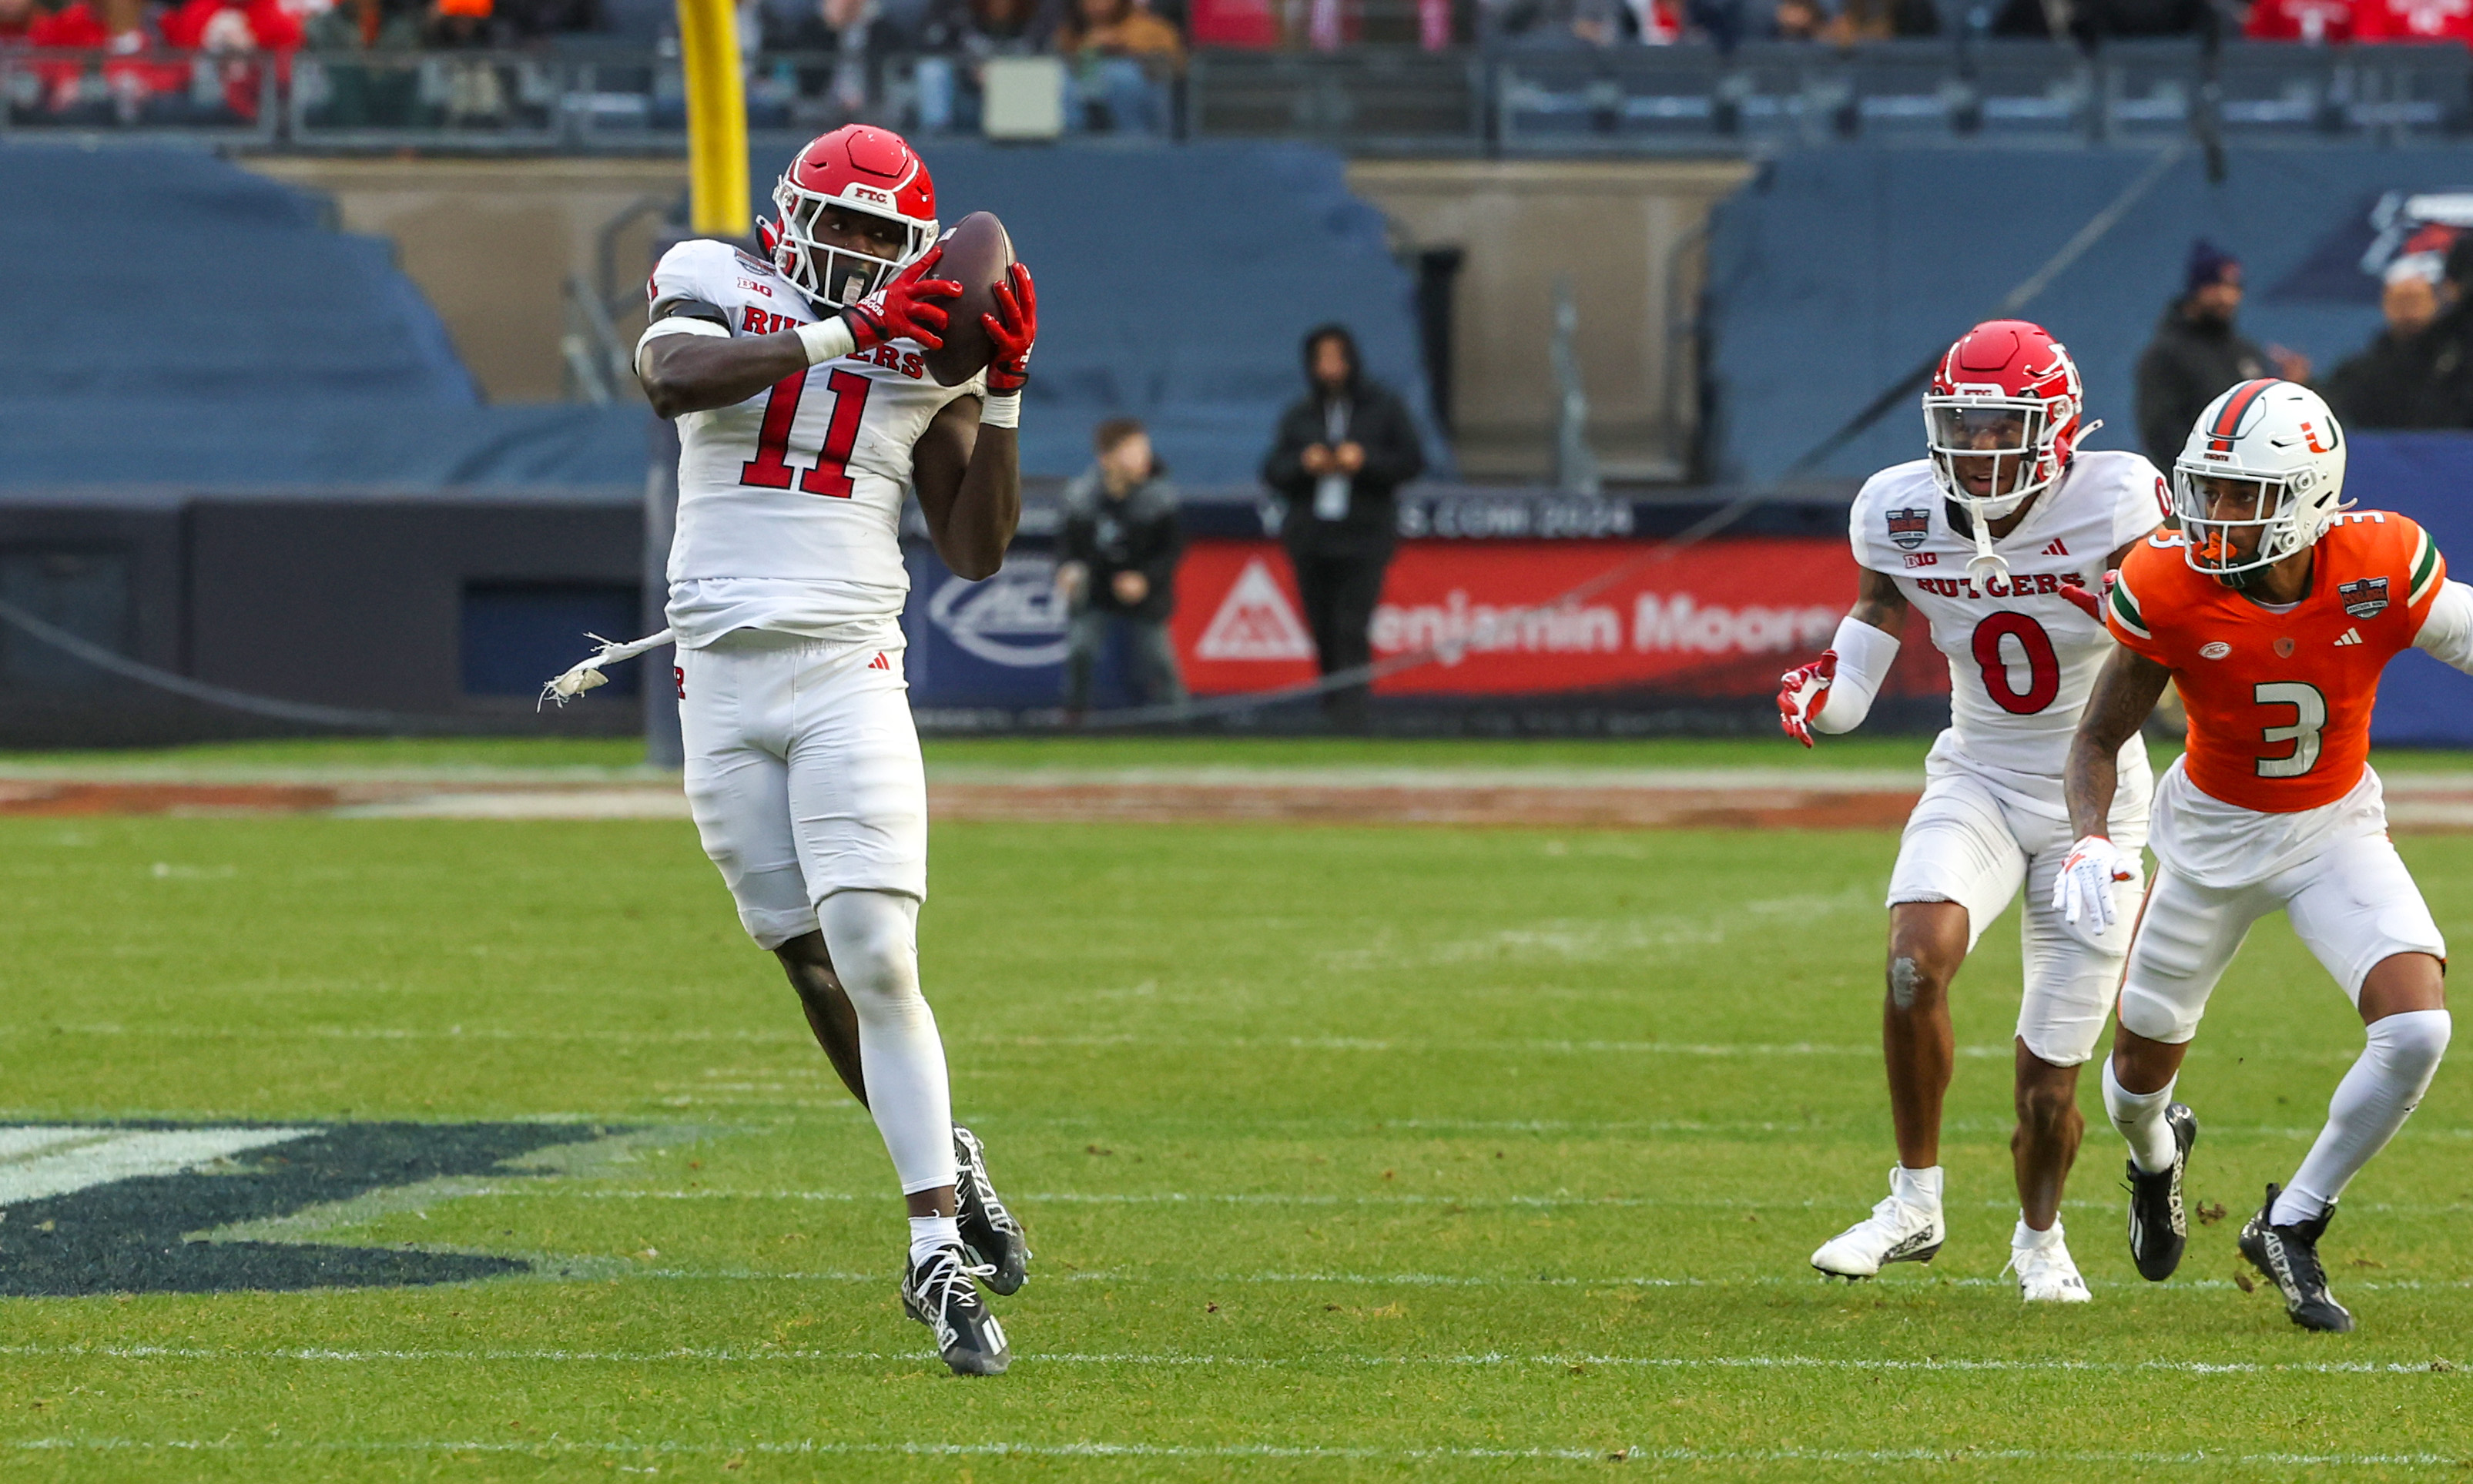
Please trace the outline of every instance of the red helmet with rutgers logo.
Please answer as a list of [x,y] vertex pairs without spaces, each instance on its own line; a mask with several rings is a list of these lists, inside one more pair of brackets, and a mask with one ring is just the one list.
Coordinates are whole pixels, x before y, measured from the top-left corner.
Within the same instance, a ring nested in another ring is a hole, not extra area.
[[2065,348],[2041,326],[2024,321],[2003,320],[1979,324],[1957,341],[1941,360],[1922,403],[1934,476],[1943,492],[1980,520],[2002,519],[2058,479],[2068,466],[2080,433],[2082,388],[2078,372]]
[[[817,302],[835,309],[849,307],[885,284],[899,270],[924,253],[939,235],[932,180],[923,160],[898,133],[862,125],[850,125],[817,138],[801,151],[781,176],[774,193],[779,218],[760,228],[763,242],[782,275]],[[887,257],[819,240],[820,217],[830,207],[895,223],[901,236],[898,255]]]

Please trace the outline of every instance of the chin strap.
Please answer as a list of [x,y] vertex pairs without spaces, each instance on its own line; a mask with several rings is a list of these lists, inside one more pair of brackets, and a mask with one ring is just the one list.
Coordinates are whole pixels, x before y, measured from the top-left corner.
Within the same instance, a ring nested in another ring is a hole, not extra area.
[[1994,550],[1988,528],[1991,521],[1978,513],[1969,512],[1978,553],[1969,560],[1966,569],[1967,580],[1980,591],[1988,593],[1990,577],[1998,576],[2005,580],[2009,572],[2009,566],[2005,559]]

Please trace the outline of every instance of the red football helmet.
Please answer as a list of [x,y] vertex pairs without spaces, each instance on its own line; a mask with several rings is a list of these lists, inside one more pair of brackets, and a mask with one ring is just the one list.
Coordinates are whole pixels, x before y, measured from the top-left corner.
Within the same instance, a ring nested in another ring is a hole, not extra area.
[[1945,494],[1981,520],[2000,519],[2015,512],[2030,496],[2053,485],[2067,467],[2081,431],[2082,391],[2079,374],[2067,351],[2041,325],[2006,319],[1981,323],[1958,339],[1943,357],[1922,402],[1934,477]]
[[[856,303],[926,251],[939,235],[932,181],[924,163],[898,133],[863,125],[850,125],[815,139],[799,153],[780,179],[774,194],[779,219],[760,227],[763,241],[781,274],[818,303],[836,309]],[[872,215],[899,224],[904,235],[899,258],[888,258],[817,241],[816,218],[828,205]]]

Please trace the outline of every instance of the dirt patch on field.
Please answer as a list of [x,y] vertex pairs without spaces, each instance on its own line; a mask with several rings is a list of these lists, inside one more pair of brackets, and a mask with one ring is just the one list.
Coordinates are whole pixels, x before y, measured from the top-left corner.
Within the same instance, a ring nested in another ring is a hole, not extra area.
[[0,816],[205,815],[315,812],[334,807],[340,800],[337,789],[316,785],[26,780],[0,780]]
[[[1739,785],[1704,771],[1667,778],[1634,773],[1604,781],[1574,774],[1540,774],[1534,781],[1500,776],[1382,775],[1356,780],[1327,773],[1292,778],[1271,775],[1123,776],[933,777],[929,780],[930,815],[947,822],[1211,824],[1232,823],[1485,826],[1570,829],[1895,829],[1903,824],[1918,794],[1877,774],[1807,780],[1751,774]],[[0,816],[203,816],[330,814],[348,817],[521,820],[686,819],[687,807],[678,780],[648,776],[597,781],[387,779],[270,782],[84,778],[0,778]],[[2388,780],[2389,812],[2396,832],[2473,831],[2473,779],[2405,777]]]
[[1386,786],[1164,783],[1147,782],[1020,785],[978,783],[930,784],[930,814],[945,819],[1052,822],[1228,823],[1232,822],[1528,826],[1562,828],[1878,828],[1898,826],[1915,801],[1912,791],[1782,792],[1772,789]]

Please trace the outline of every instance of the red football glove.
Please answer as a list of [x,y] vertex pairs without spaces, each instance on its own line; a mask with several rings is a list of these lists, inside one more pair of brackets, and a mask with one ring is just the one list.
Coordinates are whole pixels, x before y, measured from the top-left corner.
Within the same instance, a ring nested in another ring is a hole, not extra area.
[[2101,592],[2093,591],[2081,586],[2065,584],[2060,590],[2062,596],[2077,606],[2090,617],[2101,624],[2103,604],[2119,576],[2118,570],[2108,570],[2103,574]]
[[948,323],[948,311],[933,300],[959,298],[965,289],[959,281],[924,277],[943,255],[941,243],[904,269],[880,289],[841,313],[852,328],[857,349],[867,349],[892,341],[910,340],[928,349],[940,349],[944,344],[941,333]]
[[987,371],[987,384],[993,395],[1017,394],[1028,380],[1027,365],[1037,331],[1035,287],[1028,267],[1017,262],[1008,270],[1008,280],[993,286],[997,312],[982,314],[982,324],[996,350]]
[[1814,745],[1809,723],[1822,711],[1828,691],[1833,682],[1837,662],[1835,649],[1825,651],[1818,660],[1783,675],[1777,701],[1783,731],[1809,749]]

